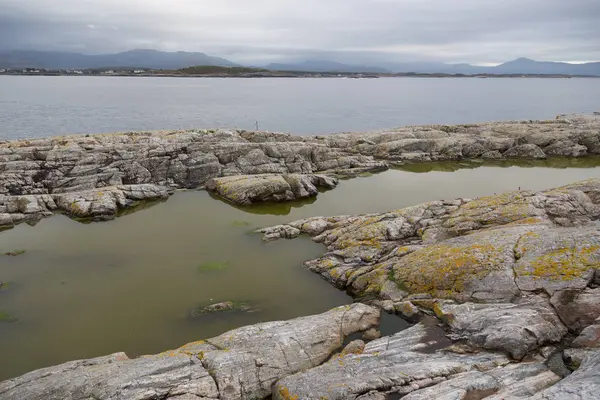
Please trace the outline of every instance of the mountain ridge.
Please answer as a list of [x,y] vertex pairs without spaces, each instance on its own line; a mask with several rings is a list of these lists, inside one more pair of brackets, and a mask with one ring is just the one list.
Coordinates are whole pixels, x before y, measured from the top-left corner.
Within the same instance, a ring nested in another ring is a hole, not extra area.
[[[90,55],[81,53],[26,50],[0,50],[0,68],[92,69],[97,68],[136,68],[173,70],[196,66],[240,67],[245,66],[220,57],[211,56],[201,52],[189,52],[183,51],[167,52],[151,49],[136,49],[118,53]],[[476,66],[465,63],[450,64],[441,62],[380,62],[373,65],[358,65],[323,59],[309,59],[299,62],[271,63],[261,67],[266,69],[282,71],[317,72],[370,73],[381,73],[462,74],[467,75],[490,74],[579,75],[600,76],[600,62],[593,62],[577,64],[549,61],[538,61],[523,57],[494,66]]]
[[36,68],[59,69],[85,69],[115,67],[145,68],[154,69],[178,69],[196,65],[223,66],[231,67],[239,65],[223,58],[210,56],[204,53],[196,52],[166,52],[150,49],[135,49],[119,53],[90,55],[80,53],[19,50],[0,51],[0,68]]

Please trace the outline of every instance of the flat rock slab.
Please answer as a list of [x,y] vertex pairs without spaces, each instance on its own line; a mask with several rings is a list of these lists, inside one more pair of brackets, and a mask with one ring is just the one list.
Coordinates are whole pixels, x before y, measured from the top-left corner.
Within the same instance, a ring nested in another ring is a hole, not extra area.
[[0,227],[11,227],[22,222],[33,222],[59,211],[64,213],[71,218],[96,221],[112,219],[122,210],[133,207],[143,202],[162,201],[168,198],[173,191],[165,187],[151,184],[139,184],[135,185],[128,185],[108,186],[100,188],[74,192],[52,194],[16,195],[12,196],[0,195]]
[[318,196],[319,188],[328,189],[336,188],[338,179],[323,175],[307,174],[287,174],[283,175],[271,174],[260,174],[258,175],[242,175],[210,179],[206,184],[206,189],[217,194],[228,201],[240,205],[249,205],[255,203],[288,201]]
[[282,377],[317,366],[329,358],[334,352],[342,349],[345,338],[354,333],[365,331],[379,325],[379,310],[363,304],[353,304],[336,308],[326,313],[284,321],[268,322],[240,328],[208,340],[190,343],[175,350],[130,360],[124,353],[88,360],[76,361],[31,372],[22,376],[0,383],[0,398],[4,400],[22,399],[35,400],[81,400],[85,399],[110,400],[131,399],[144,400],[167,399],[263,399],[270,395],[272,385]]
[[273,387],[273,398],[278,400],[297,399],[315,400],[370,399],[405,398],[413,400],[446,399],[466,399],[468,394],[474,398],[482,398],[504,390],[532,394],[560,380],[544,364],[537,362],[518,364],[511,364],[508,359],[499,354],[481,352],[473,354],[459,354],[442,349],[431,352],[427,350],[432,344],[426,326],[419,324],[397,334],[368,343],[361,354],[348,354],[333,358],[321,366],[284,378]]
[[452,302],[444,301],[439,302],[433,307],[437,315],[451,326],[453,339],[466,339],[472,346],[492,350],[500,350],[510,354],[513,358],[520,360],[531,350],[546,345],[560,342],[567,331],[565,327],[549,305],[541,299],[534,299],[518,304],[504,304],[500,303],[490,304],[472,303],[456,304]]
[[546,389],[531,397],[531,400],[555,400],[578,399],[596,399],[600,398],[600,349],[588,354],[584,359],[579,369],[572,374],[556,384]]

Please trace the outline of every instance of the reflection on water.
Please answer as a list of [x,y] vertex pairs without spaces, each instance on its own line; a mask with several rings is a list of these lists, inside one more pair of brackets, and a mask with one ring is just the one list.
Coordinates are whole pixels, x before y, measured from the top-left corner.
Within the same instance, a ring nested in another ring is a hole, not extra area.
[[508,168],[512,167],[529,168],[594,168],[600,166],[600,157],[594,156],[592,157],[575,158],[557,157],[552,157],[542,160],[521,160],[517,159],[507,160],[468,160],[456,162],[442,162],[412,163],[395,167],[395,169],[408,172],[423,173],[435,171],[440,172],[454,172],[463,169],[472,169],[482,167],[491,167]]
[[[242,206],[237,204],[228,202],[229,206],[248,213],[260,215],[289,215],[293,208],[298,208],[315,203],[318,199],[315,197],[310,197],[308,198],[300,199],[292,201],[278,203],[274,202],[270,203],[260,203]],[[209,192],[210,197],[216,200],[224,200],[219,196]],[[320,191],[320,193],[324,193],[326,191]]]
[[[442,198],[474,197],[521,188],[538,190],[598,176],[599,169],[585,164],[579,168],[553,169],[535,165],[530,168],[485,166],[448,173],[436,171],[420,174],[403,170],[392,170],[366,178],[342,181],[337,189],[320,194],[317,200],[273,206],[255,206],[248,212],[212,198],[204,191],[178,192],[167,201],[109,222],[82,225],[61,215],[43,220],[35,226],[22,225],[0,234],[0,254],[18,249],[28,250],[24,254],[14,257],[0,255],[0,280],[5,283],[0,289],[0,311],[18,318],[18,322],[0,321],[0,379],[59,362],[125,351],[131,356],[159,352],[243,325],[316,313],[352,301],[349,297],[303,267],[302,262],[320,255],[324,249],[306,238],[264,244],[252,230],[312,216],[378,212]],[[190,316],[195,307],[228,300],[238,303],[250,303],[250,310]],[[391,332],[401,329],[401,322],[395,320],[385,329]],[[199,268],[203,265],[220,265],[224,268]]]

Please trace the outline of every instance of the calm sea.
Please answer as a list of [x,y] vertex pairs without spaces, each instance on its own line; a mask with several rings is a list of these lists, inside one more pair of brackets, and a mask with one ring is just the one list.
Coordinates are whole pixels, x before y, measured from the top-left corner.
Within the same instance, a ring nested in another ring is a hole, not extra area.
[[600,111],[600,79],[544,79],[409,78],[353,79],[231,79],[209,78],[73,77],[46,77],[0,76],[0,139],[30,138],[72,133],[95,133],[119,131],[194,128],[232,127],[254,129],[257,123],[260,129],[305,134],[370,130],[414,124],[442,123],[446,124],[515,119],[550,119],[561,113]]

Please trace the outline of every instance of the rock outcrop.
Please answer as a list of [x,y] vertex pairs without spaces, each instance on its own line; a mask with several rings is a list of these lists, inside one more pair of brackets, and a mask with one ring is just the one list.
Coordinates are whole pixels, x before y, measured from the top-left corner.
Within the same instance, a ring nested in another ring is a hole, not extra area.
[[81,360],[43,369],[0,383],[0,398],[10,400],[14,399],[75,400],[93,399],[104,400],[131,399],[146,400],[161,399],[186,400],[213,399],[342,400],[348,399],[379,400],[402,398],[413,400],[446,399],[541,399],[596,398],[600,373],[600,351],[587,351],[580,356],[580,367],[564,380],[550,368],[548,356],[535,355],[526,361],[516,362],[500,352],[483,351],[450,342],[444,336],[445,332],[436,324],[419,323],[401,332],[365,343],[360,340],[352,341],[342,349],[344,341],[349,335],[376,327],[379,321],[379,310],[363,304],[355,304],[337,308],[322,314],[285,321],[264,323],[237,329],[211,339],[190,343],[171,351],[130,360],[123,352],[88,360]]
[[289,174],[285,175],[271,174],[259,174],[257,175],[242,175],[210,179],[206,184],[206,189],[217,194],[228,201],[240,205],[249,205],[255,203],[288,201],[318,196],[319,188],[332,189],[338,185],[338,179],[323,175],[309,174]]
[[[354,216],[317,217],[261,230],[265,239],[292,238],[304,233],[327,246],[326,255],[306,263],[311,269],[363,301],[315,316],[243,327],[208,340],[191,343],[172,351],[131,360],[122,353],[90,360],[77,361],[32,372],[0,384],[0,399],[227,399],[353,399],[357,400],[414,399],[528,399],[598,398],[600,369],[598,338],[600,315],[600,180],[589,180],[546,191],[509,193],[484,198],[437,201],[386,213]],[[394,335],[378,338],[379,308],[417,323]],[[347,336],[362,331],[362,339],[345,344]]]
[[[8,227],[23,221],[32,222],[58,209],[78,218],[112,219],[119,209],[131,206],[119,192],[123,192],[126,200],[144,200],[149,192],[163,193],[173,189],[202,187],[214,178],[242,175],[272,174],[287,176],[294,174],[321,174],[342,177],[354,176],[366,171],[382,171],[393,165],[415,162],[468,159],[539,158],[554,155],[577,157],[600,154],[600,117],[578,115],[547,121],[521,121],[449,126],[434,125],[409,127],[366,133],[345,133],[323,136],[293,136],[288,134],[234,130],[205,130],[138,132],[115,134],[65,136],[53,138],[0,142],[0,227]],[[314,178],[297,178],[295,182],[286,181],[295,197],[310,195],[316,185]],[[71,210],[67,200],[59,201],[66,193],[82,199],[82,206]],[[271,199],[291,198],[287,189],[265,197]],[[145,193],[135,193],[142,184]],[[255,201],[245,197],[243,201]]]
[[[410,320],[417,320],[423,315],[434,314],[443,322],[449,338],[460,343],[467,352],[496,351],[518,361],[530,356],[541,356],[558,374],[569,375],[563,364],[573,358],[573,351],[587,351],[591,358],[599,351],[600,290],[597,279],[600,267],[600,179],[593,179],[550,190],[535,192],[522,191],[481,198],[438,201],[379,214],[311,218],[260,230],[265,240],[288,238],[291,228],[327,246],[327,251],[322,257],[305,263],[309,268],[353,296]],[[450,379],[443,385],[435,373],[417,369],[413,358],[404,366],[397,359],[379,371],[374,364],[365,364],[365,370],[355,366],[372,359],[371,354],[364,360],[348,360],[349,372],[330,363],[326,366],[284,379],[279,383],[300,398],[347,398],[384,399],[380,392],[403,394],[412,372],[424,379],[431,388],[419,390],[406,398],[463,398],[471,391],[480,391],[477,398],[518,398],[531,396],[557,380],[553,373],[545,371],[542,377],[526,377],[538,389],[513,392],[485,374],[476,378],[465,360],[459,363],[464,368],[456,374],[472,374]],[[548,398],[558,398],[593,377],[600,379],[597,362],[588,360],[585,369],[564,380],[565,389],[548,390]],[[564,356],[549,349],[568,349]],[[341,375],[353,383],[340,383]],[[325,394],[333,386],[337,391]],[[364,352],[369,354],[369,343]]]
[[[413,399],[539,399],[600,398],[600,178],[544,191],[521,191],[480,198],[436,201],[389,212],[354,216],[316,217],[260,230],[265,240],[292,239],[304,233],[326,246],[326,253],[306,266],[363,303],[336,308],[324,314],[245,327],[159,354],[130,359],[123,353],[69,363],[32,372],[0,383],[0,399],[224,399],[353,399],[358,400]],[[59,210],[75,218],[107,219],[141,201],[166,199],[173,189],[205,186],[230,201],[241,204],[270,200],[278,201],[315,195],[318,187],[333,187],[338,182],[331,176],[350,176],[403,162],[508,157],[543,158],[549,155],[581,156],[600,153],[600,120],[588,116],[537,122],[496,123],[479,125],[411,127],[385,132],[306,137],[260,132],[226,131],[184,131],[65,137],[54,139],[0,143],[0,227],[33,221]],[[417,324],[394,335],[378,338],[379,308]],[[344,343],[353,333],[363,333],[362,339]],[[221,303],[216,309],[231,309],[230,303]]]
[[331,400],[362,399],[381,400],[397,398],[416,400],[442,399],[493,398],[501,399],[514,398],[524,398],[559,381],[560,377],[549,370],[540,359],[514,365],[507,357],[497,353],[480,352],[471,354],[457,352],[450,347],[433,351],[427,349],[436,344],[430,340],[427,327],[420,323],[397,334],[370,342],[360,354],[343,354],[320,366],[282,379],[273,387],[274,399],[281,400],[293,399],[314,400],[327,399]]
[[367,330],[379,324],[379,310],[362,304],[354,304],[337,308],[323,314],[299,318],[289,321],[269,322],[237,329],[208,340],[190,343],[178,349],[159,354],[132,359],[121,353],[89,360],[76,361],[31,372],[20,377],[0,383],[0,398],[4,400],[68,400],[100,399],[104,400],[131,399],[143,400],[164,399],[190,400],[207,399],[262,399],[270,396],[272,385],[283,377],[317,366],[343,347],[344,339],[351,334]]
[[133,207],[144,202],[153,201],[165,201],[173,191],[167,188],[149,184],[138,184],[136,185],[105,186],[100,190],[91,190],[53,194],[31,195],[17,195],[9,196],[0,194],[0,228],[11,227],[22,222],[34,223],[43,217],[51,215],[59,210],[74,219],[103,220],[114,218],[121,210]]

